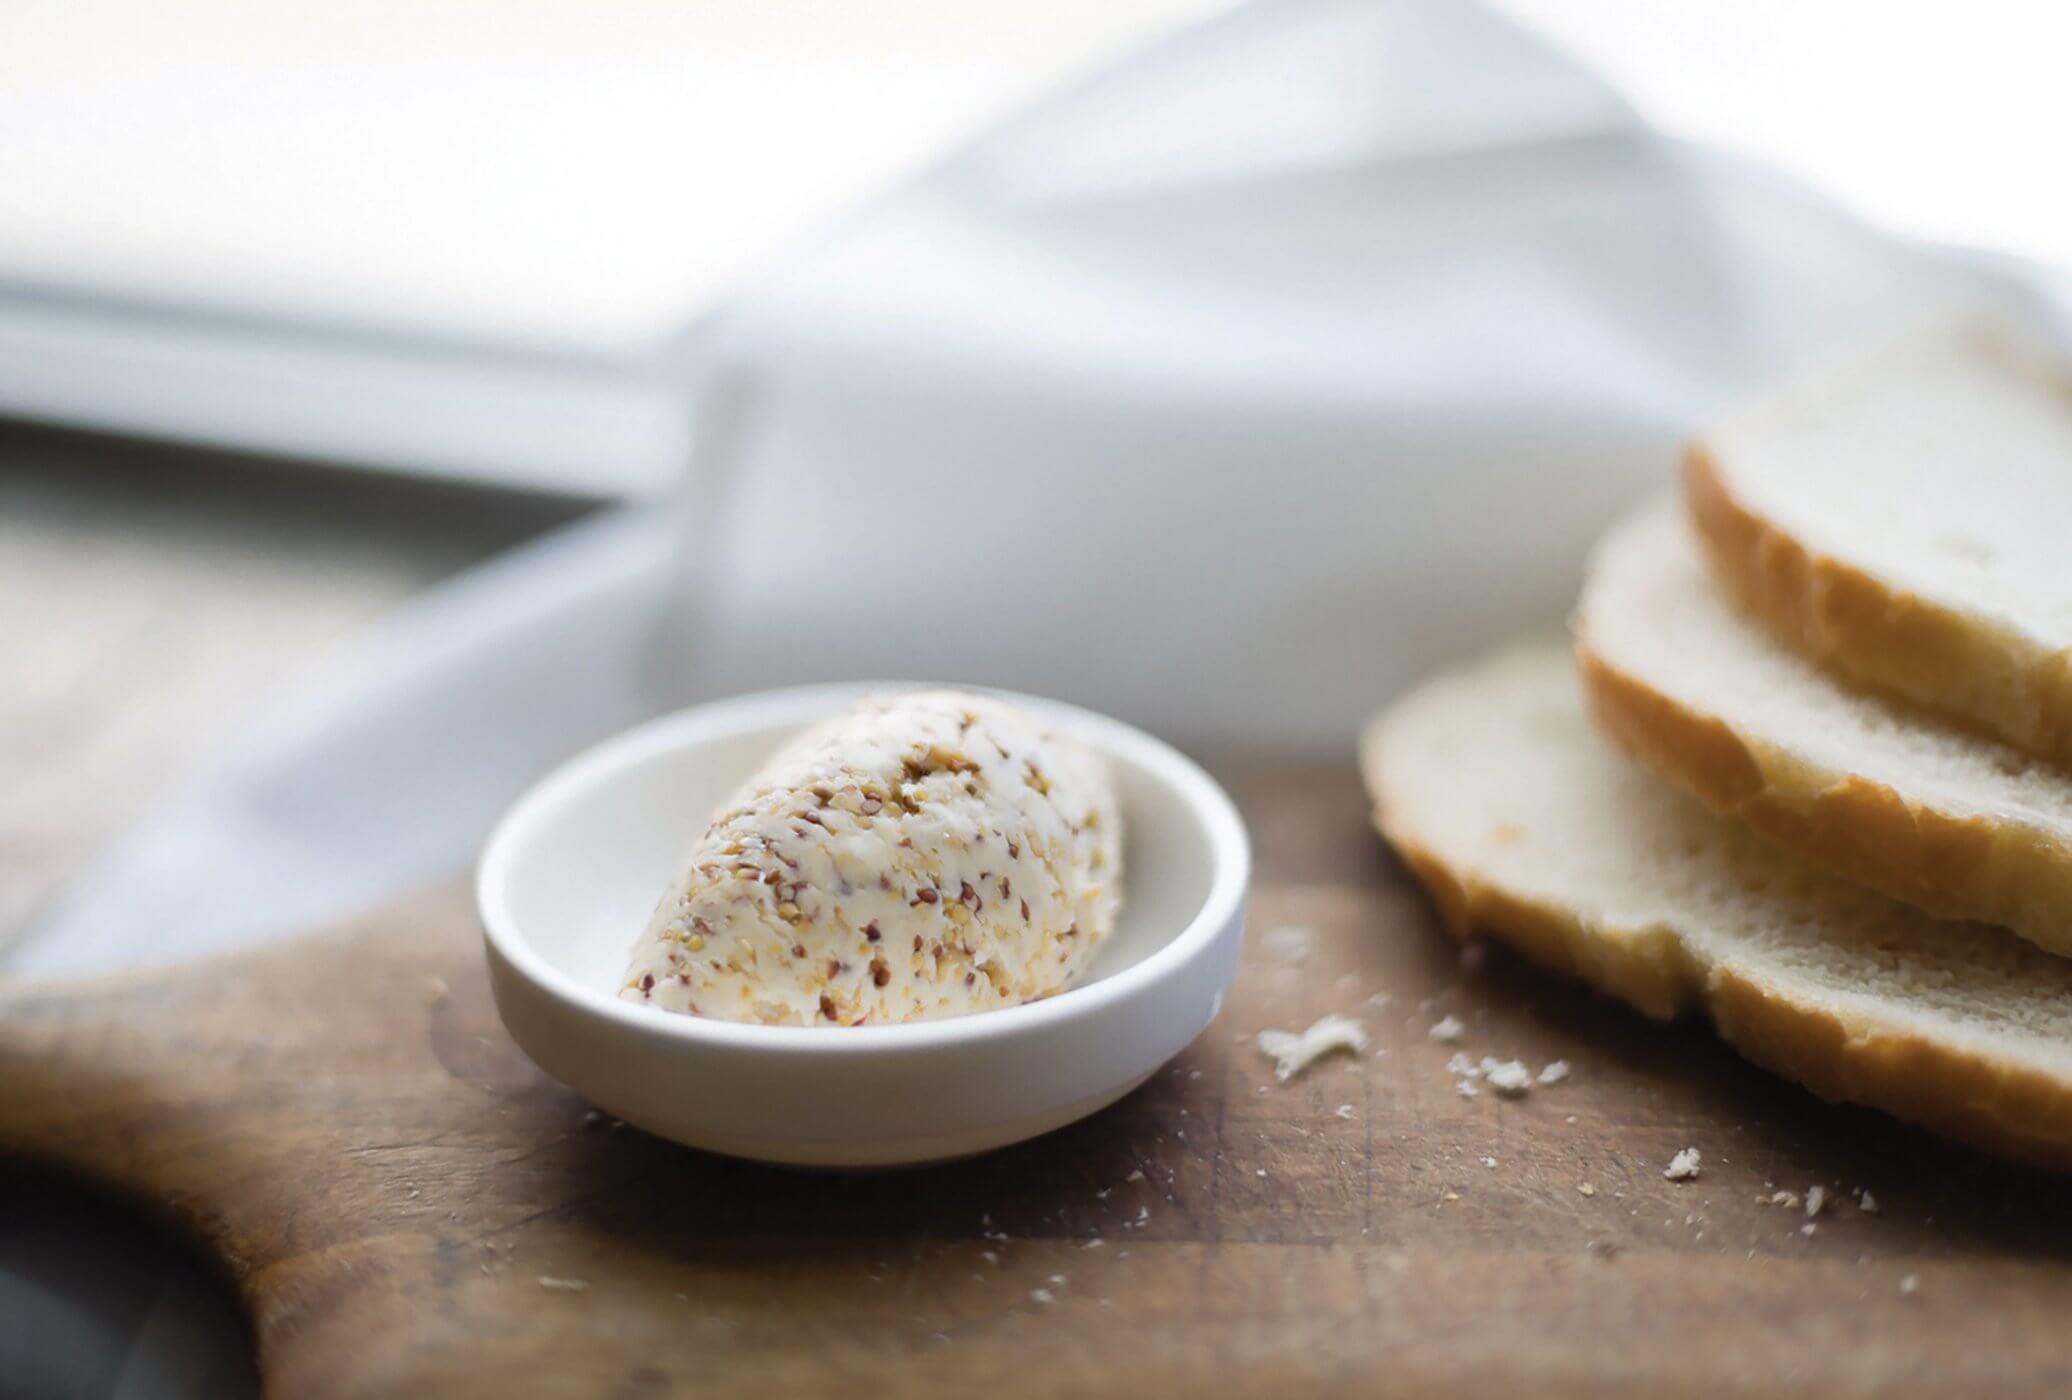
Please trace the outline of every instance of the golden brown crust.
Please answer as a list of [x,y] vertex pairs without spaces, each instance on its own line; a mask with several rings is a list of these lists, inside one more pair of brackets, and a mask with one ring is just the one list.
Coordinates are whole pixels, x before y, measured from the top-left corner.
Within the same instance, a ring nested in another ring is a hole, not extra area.
[[1667,931],[1613,941],[1599,936],[1555,906],[1520,899],[1446,863],[1418,837],[1414,821],[1390,807],[1383,773],[1388,711],[1371,721],[1361,736],[1359,758],[1364,783],[1373,804],[1371,820],[1431,896],[1450,930],[1464,940],[1499,916],[1510,931],[1506,938],[1542,965],[1585,980],[1658,1019],[1669,1019],[1689,1007],[1691,980],[1680,941]]
[[1559,907],[1520,899],[1499,888],[1475,882],[1469,872],[1455,870],[1416,840],[1406,824],[1389,822],[1384,808],[1376,803],[1374,823],[1436,903],[1450,931],[1463,941],[1484,931],[1501,931],[1506,940],[1542,966],[1583,980],[1657,1019],[1668,1019],[1689,1008],[1692,982],[1683,964],[1681,944],[1671,935],[1614,942],[1604,939]]
[[1739,818],[1761,833],[1819,865],[1938,916],[2005,925],[2049,951],[2072,956],[2072,851],[2047,831],[1981,815],[1960,815],[1909,802],[1901,792],[1859,776],[1821,772],[1739,734],[1718,717],[1699,713],[1607,662],[1578,627],[1577,664],[1592,721],[1623,750],[1717,811]]
[[1869,1106],[1997,1154],[2061,1170],[2072,1170],[2072,1084],[2035,1069],[2010,1065],[1942,1042],[1848,1022],[1829,1009],[1799,1002],[1739,968],[1724,964],[1714,968],[1700,997],[1720,1036],[1752,1062],[1801,1084],[1825,1100]]
[[1690,447],[1684,462],[1684,494],[1688,513],[1714,574],[1730,597],[1793,649],[1863,684],[1886,689],[1960,722],[1989,732],[2050,761],[2072,768],[2072,653],[2053,649],[2018,631],[1928,600],[1826,554],[1820,554],[1734,496],[1719,463],[1701,442]]
[[1994,1153],[2058,1170],[2072,1170],[2072,1084],[2042,1071],[2007,1064],[1971,1050],[1874,1025],[1853,1024],[1829,1009],[1791,998],[1788,992],[1729,962],[1703,966],[1688,954],[1675,931],[1665,930],[1652,942],[1608,937],[1573,907],[1525,898],[1480,879],[1475,871],[1449,863],[1421,838],[1408,814],[1390,805],[1380,774],[1376,736],[1371,730],[1362,761],[1378,828],[1433,897],[1455,935],[1485,934],[1502,939],[1541,965],[1575,976],[1650,1015],[1663,1017],[1693,1006],[1702,1007],[1723,1039],[1752,1062],[1810,1089],[1825,1100],[1862,1104]]

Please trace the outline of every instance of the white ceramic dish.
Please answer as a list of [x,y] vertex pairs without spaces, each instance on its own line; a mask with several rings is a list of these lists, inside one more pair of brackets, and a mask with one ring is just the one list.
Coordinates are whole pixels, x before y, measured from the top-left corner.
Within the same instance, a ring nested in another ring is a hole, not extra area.
[[1197,766],[1161,741],[1111,719],[1050,701],[1003,693],[1106,753],[1116,772],[1126,825],[1124,902],[1118,927],[1082,984],[1039,1003],[924,1023],[846,1028],[765,1027],[675,1014],[619,1000],[615,992],[634,939],[713,809],[785,736],[867,694],[911,687],[887,683],[782,690],[699,707],[643,725],[568,762],[524,795],[493,832],[478,870],[477,893],[496,1005],[512,1037],[541,1068],[615,1116],[676,1142],[742,1157],[806,1166],[869,1167],[921,1163],[977,1153],[1041,1134],[1101,1109],[1135,1088],[1209,1025],[1235,973],[1250,862],[1247,834],[1227,794]]

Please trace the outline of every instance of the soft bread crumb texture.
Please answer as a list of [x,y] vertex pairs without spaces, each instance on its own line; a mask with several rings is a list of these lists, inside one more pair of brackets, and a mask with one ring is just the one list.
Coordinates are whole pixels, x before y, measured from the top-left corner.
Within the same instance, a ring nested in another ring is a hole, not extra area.
[[2072,503],[2072,367],[2006,327],[1972,323],[1934,327],[1869,348],[1759,396],[1731,413],[1693,444],[1686,461],[1686,492],[1692,518],[1727,589],[1793,647],[1854,678],[1979,725],[2041,756],[2072,765],[2072,574],[2063,537]]
[[1480,1064],[1481,1073],[1493,1090],[1506,1097],[1522,1097],[1530,1091],[1534,1080],[1531,1073],[1522,1062],[1516,1060],[1500,1061],[1492,1057],[1484,1057]]
[[1122,873],[1121,816],[1111,775],[1096,754],[1016,707],[981,695],[932,690],[875,698],[805,731],[777,752],[716,814],[634,948],[621,996],[670,1011],[772,1025],[847,1026],[938,1018],[1033,1001],[1062,990],[1083,974],[1115,924]]
[[1368,1047],[1369,1037],[1363,1025],[1350,1017],[1334,1013],[1320,1018],[1300,1033],[1271,1029],[1259,1032],[1258,1044],[1263,1054],[1274,1061],[1276,1078],[1285,1083],[1303,1072],[1318,1060],[1330,1054],[1343,1052],[1356,1054]]
[[1686,523],[1666,500],[1645,508],[1609,533],[1593,558],[1576,618],[1577,654],[1596,720],[1621,746],[1679,785],[1821,865],[1939,915],[2000,923],[2057,952],[2072,954],[2072,776],[2015,749],[1845,683],[1788,648],[1736,611],[1713,584]]
[[1362,766],[1380,825],[1458,933],[1487,932],[1658,1017],[1700,1007],[1745,1055],[1833,1100],[1866,1104],[1996,1151],[2063,1168],[2072,1167],[2072,965],[1992,926],[1946,922],[1815,869],[1662,783],[1599,740],[1585,716],[1569,660],[1559,642],[1531,643],[1420,687],[1376,719],[1363,737]]

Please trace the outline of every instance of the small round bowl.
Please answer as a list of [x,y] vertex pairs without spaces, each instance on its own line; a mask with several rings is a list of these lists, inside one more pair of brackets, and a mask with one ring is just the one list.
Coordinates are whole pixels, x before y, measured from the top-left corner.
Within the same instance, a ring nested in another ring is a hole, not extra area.
[[902,683],[785,689],[693,708],[640,726],[569,761],[526,793],[493,831],[478,869],[477,894],[496,1006],[513,1039],[546,1072],[610,1113],[668,1140],[734,1156],[802,1166],[861,1168],[924,1163],[974,1154],[1042,1134],[1099,1110],[1131,1091],[1197,1036],[1217,1014],[1235,972],[1250,865],[1248,838],[1231,800],[1199,767],[1166,744],[1115,720],[1038,698],[995,691],[1099,750],[1113,765],[1125,821],[1124,882],[1120,921],[1081,984],[1037,1003],[918,1023],[840,1028],[773,1027],[669,1013],[616,996],[634,941],[716,806],[788,735],[868,694],[914,688]]

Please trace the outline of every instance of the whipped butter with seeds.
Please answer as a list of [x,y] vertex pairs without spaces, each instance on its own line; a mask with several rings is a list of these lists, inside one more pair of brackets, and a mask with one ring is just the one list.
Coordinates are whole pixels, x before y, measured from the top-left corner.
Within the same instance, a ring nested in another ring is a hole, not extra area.
[[621,996],[671,1011],[766,1024],[849,1026],[945,1017],[1036,1000],[1064,989],[1083,973],[1116,921],[1121,873],[1121,823],[1112,778],[1099,757],[1019,708],[985,696],[932,690],[872,699],[805,731],[769,759],[716,815],[634,949]]

